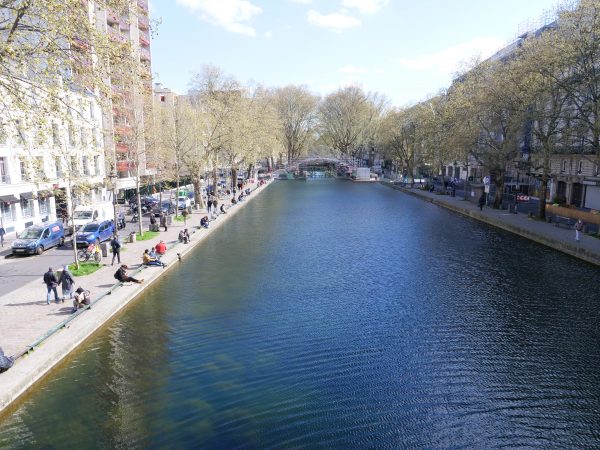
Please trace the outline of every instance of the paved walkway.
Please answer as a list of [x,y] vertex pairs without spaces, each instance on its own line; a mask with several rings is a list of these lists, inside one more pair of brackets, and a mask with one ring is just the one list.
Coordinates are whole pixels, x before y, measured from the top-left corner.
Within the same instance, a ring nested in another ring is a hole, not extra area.
[[517,214],[511,213],[506,210],[498,210],[485,206],[481,212],[478,205],[458,197],[437,194],[415,188],[404,188],[384,182],[382,183],[389,186],[438,205],[517,234],[600,266],[600,239],[592,236],[581,233],[580,242],[575,242],[575,230],[561,227],[529,217],[525,214]]
[[[0,346],[7,355],[14,355],[18,353],[61,322],[71,314],[72,302],[68,299],[63,303],[55,303],[53,297],[50,305],[46,305],[46,287],[42,280],[43,273],[39,273],[39,280],[26,283],[18,289],[0,296]],[[124,233],[120,233],[121,241],[124,245],[121,252],[121,262],[128,265],[131,273],[133,269],[139,268],[144,250],[156,245],[162,238],[167,244],[169,249],[166,260],[176,260],[175,255],[185,244],[178,243],[178,233],[187,226],[193,241],[210,231],[199,228],[200,218],[207,214],[205,210],[193,211],[186,224],[174,220],[167,232],[161,231],[158,237],[150,240],[128,243]],[[76,277],[74,289],[80,286],[91,291],[93,298],[110,289],[117,281],[113,276],[118,267],[118,263],[111,267],[112,252],[103,261],[104,267],[86,277]],[[150,272],[161,271],[160,267],[148,267],[136,278],[147,278]],[[221,199],[221,203],[225,202],[226,207],[231,207],[227,199]],[[224,216],[220,214],[215,221],[220,222]],[[58,290],[60,296],[61,289],[59,285]],[[62,267],[54,267],[55,271]]]

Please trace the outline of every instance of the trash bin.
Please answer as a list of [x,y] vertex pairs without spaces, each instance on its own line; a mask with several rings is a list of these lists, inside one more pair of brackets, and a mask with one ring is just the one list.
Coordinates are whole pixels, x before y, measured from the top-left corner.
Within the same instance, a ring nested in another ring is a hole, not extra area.
[[108,257],[108,246],[107,242],[102,242],[100,245],[100,246],[102,257]]
[[129,242],[131,243],[135,243],[136,241],[136,234],[135,232],[131,232],[129,236]]
[[156,222],[155,224],[150,224],[149,229],[149,231],[158,232],[159,230],[159,226]]

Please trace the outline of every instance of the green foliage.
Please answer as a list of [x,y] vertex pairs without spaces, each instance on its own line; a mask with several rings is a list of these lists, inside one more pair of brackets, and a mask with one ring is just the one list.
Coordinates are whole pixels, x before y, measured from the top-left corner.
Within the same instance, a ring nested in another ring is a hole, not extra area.
[[150,240],[155,238],[160,234],[159,232],[151,231],[146,231],[142,234],[138,233],[136,233],[136,237],[137,241],[143,241]]
[[102,263],[90,262],[79,262],[79,269],[77,269],[75,264],[70,264],[69,269],[73,276],[83,276],[91,274],[103,267]]

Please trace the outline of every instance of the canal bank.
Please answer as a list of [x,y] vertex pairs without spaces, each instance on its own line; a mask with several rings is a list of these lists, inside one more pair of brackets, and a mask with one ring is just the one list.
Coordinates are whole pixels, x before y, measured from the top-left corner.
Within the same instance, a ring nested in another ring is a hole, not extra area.
[[414,188],[408,188],[388,182],[382,181],[383,185],[460,214],[518,235],[585,261],[600,267],[600,239],[587,235],[582,234],[581,240],[576,243],[574,230],[560,227],[528,217],[527,215],[511,213],[505,210],[497,210],[485,207],[481,212],[477,205],[457,197],[442,195]]
[[[29,349],[8,372],[0,374],[0,414],[25,393],[92,335],[109,323],[113,317],[155,284],[158,279],[173,268],[185,263],[187,255],[197,246],[233,217],[271,183],[256,188],[246,200],[230,207],[225,214],[221,214],[213,221],[208,229],[196,228],[201,216],[207,214],[202,211],[194,213],[187,222],[189,229],[194,230],[189,244],[178,243],[177,235],[186,225],[181,222],[174,222],[167,232],[163,232],[152,241],[140,242],[126,246],[121,255],[123,262],[131,267],[130,275],[146,280],[143,284],[123,285],[115,281],[112,274],[117,268],[109,265],[86,277],[77,278],[75,286],[82,286],[92,292],[94,302],[89,310],[79,312],[73,320],[69,321],[71,306],[69,299],[64,303],[46,305],[42,299],[46,291],[41,282],[32,282],[0,298],[0,308],[3,312],[0,321],[0,344],[8,355],[19,355]],[[141,254],[145,248],[154,246],[159,239],[165,240],[169,249],[161,260],[168,265],[164,268],[140,266]]]

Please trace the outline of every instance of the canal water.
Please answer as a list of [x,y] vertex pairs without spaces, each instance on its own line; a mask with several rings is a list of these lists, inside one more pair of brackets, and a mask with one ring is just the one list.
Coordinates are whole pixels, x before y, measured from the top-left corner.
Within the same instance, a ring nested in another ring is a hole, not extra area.
[[467,219],[383,186],[330,181],[304,182],[285,181],[275,183],[222,228],[101,334],[95,337],[0,422],[0,448],[340,448],[543,447],[598,448],[600,444],[600,370],[598,269],[520,238]]

